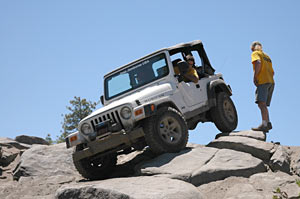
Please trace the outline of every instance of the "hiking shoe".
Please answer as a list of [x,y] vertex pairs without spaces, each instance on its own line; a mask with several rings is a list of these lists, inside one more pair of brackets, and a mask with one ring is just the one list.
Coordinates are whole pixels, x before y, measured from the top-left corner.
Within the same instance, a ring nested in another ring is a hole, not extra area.
[[267,125],[268,130],[271,130],[272,128],[272,123],[270,122],[268,122]]
[[262,124],[257,127],[255,128],[252,128],[253,131],[259,131],[268,132],[269,128],[268,124],[267,126],[265,126]]

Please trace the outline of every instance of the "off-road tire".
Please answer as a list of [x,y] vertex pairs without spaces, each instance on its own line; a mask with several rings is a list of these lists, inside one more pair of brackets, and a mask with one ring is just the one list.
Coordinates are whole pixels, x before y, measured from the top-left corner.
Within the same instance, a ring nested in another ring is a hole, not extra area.
[[157,110],[155,115],[147,119],[144,124],[145,139],[147,144],[150,148],[155,154],[159,154],[167,152],[178,152],[183,149],[186,145],[188,140],[188,128],[185,120],[181,113],[175,109],[171,107],[163,107]]
[[234,104],[230,97],[227,93],[223,92],[220,92],[216,94],[216,106],[212,108],[210,112],[211,114],[212,119],[216,127],[222,132],[231,132],[235,129],[236,129],[238,122],[238,118],[236,109]]
[[[115,154],[111,154],[105,155],[96,159],[93,159],[93,157],[90,157],[82,159],[78,161],[73,161],[75,167],[80,174],[85,178],[91,180],[99,180],[107,178],[112,172],[117,162],[117,155],[114,153]],[[83,145],[77,145],[75,149],[75,152],[83,150]]]

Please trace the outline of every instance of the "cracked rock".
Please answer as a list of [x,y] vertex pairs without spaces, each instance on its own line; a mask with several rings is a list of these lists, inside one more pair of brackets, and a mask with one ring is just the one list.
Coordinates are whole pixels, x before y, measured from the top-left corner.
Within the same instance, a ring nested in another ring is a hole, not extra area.
[[179,179],[197,185],[217,180],[222,180],[227,177],[232,176],[241,176],[248,177],[255,173],[263,172],[266,171],[263,161],[246,153],[225,149],[218,149],[207,147],[197,148],[188,151],[183,151],[180,153],[164,154],[137,167],[137,171],[142,175],[147,175],[162,176],[174,179]]
[[192,184],[197,185],[208,183],[213,181],[222,180],[228,177],[233,176],[248,177],[256,173],[264,172],[267,170],[262,160],[256,158],[249,154],[226,149],[222,149],[217,152],[213,159],[206,164],[202,167],[192,173]]
[[209,147],[213,147],[221,149],[230,149],[242,152],[249,153],[255,157],[260,158],[258,159],[269,161],[274,152],[276,151],[277,145],[254,139],[245,137],[235,136],[228,136],[224,137],[221,137],[213,141],[208,144]]
[[290,163],[291,159],[290,158],[290,154],[288,151],[288,149],[282,146],[278,146],[277,150],[276,151],[273,155],[270,160],[270,167],[271,167],[273,171],[281,171],[286,173],[290,173]]
[[250,138],[262,141],[266,141],[266,134],[264,132],[260,131],[246,130],[247,131],[242,131],[226,133],[221,133],[216,135],[216,139],[220,138],[218,137],[227,136],[237,136]]

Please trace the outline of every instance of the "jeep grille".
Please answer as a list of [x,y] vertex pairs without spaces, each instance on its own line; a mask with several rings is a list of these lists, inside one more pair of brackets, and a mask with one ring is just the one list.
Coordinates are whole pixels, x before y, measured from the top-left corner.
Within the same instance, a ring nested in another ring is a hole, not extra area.
[[121,119],[117,110],[116,110],[108,113],[103,114],[96,118],[91,121],[93,127],[95,130],[95,126],[100,123],[105,121],[110,120],[114,123],[119,123],[123,129],[124,127],[122,123]]

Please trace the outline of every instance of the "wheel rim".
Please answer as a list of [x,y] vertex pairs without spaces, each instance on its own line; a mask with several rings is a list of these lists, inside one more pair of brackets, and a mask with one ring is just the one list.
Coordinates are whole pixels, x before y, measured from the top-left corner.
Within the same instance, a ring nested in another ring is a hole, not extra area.
[[182,137],[182,130],[180,124],[177,120],[172,117],[166,117],[160,121],[159,126],[159,134],[160,136],[163,140],[164,141],[169,144],[175,144],[179,142],[181,137]]
[[236,119],[234,108],[232,104],[229,100],[230,99],[226,99],[225,101],[224,99],[223,105],[223,109],[225,113],[225,117],[229,120],[227,121],[234,122]]

